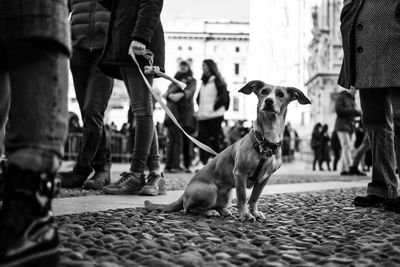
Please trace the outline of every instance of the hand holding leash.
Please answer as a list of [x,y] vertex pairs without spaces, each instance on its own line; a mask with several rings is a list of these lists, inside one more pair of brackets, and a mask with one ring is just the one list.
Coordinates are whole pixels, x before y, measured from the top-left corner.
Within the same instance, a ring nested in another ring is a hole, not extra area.
[[182,89],[183,91],[186,87],[186,84],[172,77],[171,77],[160,71],[160,68],[157,66],[145,66],[144,69],[145,74],[151,74],[156,75],[160,77],[164,78],[172,82]]

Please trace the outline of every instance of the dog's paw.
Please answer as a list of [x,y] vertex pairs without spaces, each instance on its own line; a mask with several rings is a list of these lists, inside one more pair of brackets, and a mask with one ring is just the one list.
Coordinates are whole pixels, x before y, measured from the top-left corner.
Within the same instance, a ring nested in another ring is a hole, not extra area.
[[222,209],[218,210],[218,211],[222,217],[230,217],[232,216],[232,212],[228,209]]
[[255,222],[256,220],[256,219],[252,214],[247,212],[247,213],[242,214],[240,215],[240,219],[242,222],[245,221]]
[[216,210],[208,210],[205,215],[208,217],[219,217],[222,215]]
[[263,212],[259,211],[251,211],[252,215],[258,220],[263,221],[265,220],[265,216]]

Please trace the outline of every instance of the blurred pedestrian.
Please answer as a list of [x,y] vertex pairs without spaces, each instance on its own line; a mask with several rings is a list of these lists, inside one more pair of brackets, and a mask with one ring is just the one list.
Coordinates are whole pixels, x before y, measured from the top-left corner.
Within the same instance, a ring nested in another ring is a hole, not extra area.
[[335,103],[335,109],[337,116],[335,124],[335,130],[337,133],[340,142],[341,148],[341,170],[340,175],[349,175],[349,169],[351,165],[352,159],[352,149],[351,136],[354,131],[354,127],[355,117],[360,116],[361,112],[356,108],[355,97],[356,90],[343,90],[339,95]]
[[[184,61],[181,61],[179,66],[179,70],[174,77],[178,80],[188,84],[184,91],[174,83],[171,83],[167,91],[164,96],[167,101],[167,105],[179,123],[191,133],[194,133],[195,129],[195,125],[193,104],[187,103],[193,100],[193,96],[196,89],[196,81],[194,80],[192,72],[188,63]],[[166,166],[164,172],[173,173],[183,171],[180,165],[180,157],[183,150],[183,139],[188,139],[174,123],[170,117],[167,114],[164,121],[164,125],[167,127],[168,135],[168,141],[166,151]],[[190,164],[190,147],[188,147],[188,142],[186,142],[185,150],[186,148],[185,168],[189,170]]]
[[340,141],[339,139],[336,131],[333,131],[331,137],[331,147],[334,154],[333,167],[333,171],[336,171],[337,169],[337,165],[340,159],[341,152],[341,148]]
[[[66,188],[81,187],[98,190],[110,183],[111,156],[111,152],[104,124],[104,115],[113,87],[113,79],[103,74],[99,68],[98,65],[106,39],[106,35],[109,19],[109,12],[95,0],[69,0],[70,17],[73,48],[73,55],[70,61],[70,67],[73,79],[75,92],[80,109],[83,122],[83,138],[76,163],[72,171],[58,173],[62,182],[62,186]],[[94,174],[88,181],[87,179],[94,170]]]
[[357,123],[357,124],[355,132],[356,139],[354,144],[355,150],[352,163],[349,170],[350,175],[362,176],[366,176],[366,173],[360,171],[358,167],[360,163],[363,165],[363,160],[366,153],[370,148],[368,136],[365,132],[362,122],[361,121]]
[[[55,178],[63,153],[63,146],[67,131],[68,58],[71,53],[67,1],[41,0],[1,0],[0,5],[0,99],[10,101],[9,120],[5,143],[8,161],[5,167],[3,204],[0,213],[0,266],[57,266],[59,257],[57,248],[58,244],[57,231],[51,209],[51,204],[59,184]],[[3,108],[0,118],[5,118],[7,110]]]
[[330,164],[330,137],[328,131],[328,125],[326,124],[322,127],[321,138],[321,142],[320,151],[321,149],[320,156],[319,165],[321,170],[323,170],[323,163],[326,163],[328,171],[331,171]]
[[344,58],[341,72],[338,83],[345,88],[355,88],[360,90],[360,96],[363,122],[370,140],[372,152],[372,180],[368,185],[367,196],[357,196],[354,200],[354,204],[358,206],[369,206],[374,207],[383,204],[386,208],[400,213],[400,198],[398,198],[398,177],[396,177],[396,166],[400,166],[400,63],[400,2],[388,0],[376,1],[354,0],[345,1],[341,16],[342,23],[341,27],[344,53]]
[[[159,153],[150,157],[152,145],[158,152],[158,139],[153,120],[153,98],[136,65],[128,53],[130,51],[136,55],[142,70],[151,63],[143,56],[147,49],[153,53],[154,66],[158,66],[164,72],[165,48],[163,28],[160,20],[160,16],[164,0],[100,0],[111,12],[107,40],[100,63],[100,68],[107,75],[124,81],[130,98],[135,124],[134,142],[130,170],[121,174],[121,178],[117,182],[107,186],[103,190],[109,194],[132,194],[157,195],[166,193],[165,182],[160,169]],[[146,75],[148,81],[152,83],[154,75]],[[150,174],[146,177],[144,173],[146,165]]]
[[[201,78],[202,82],[197,99],[197,102],[199,106],[198,117],[198,137],[200,141],[209,146],[218,153],[220,150],[219,138],[221,134],[221,124],[224,118],[224,114],[229,106],[229,95],[226,83],[222,77],[215,62],[210,59],[204,60],[202,65],[203,73]],[[207,164],[211,154],[201,149],[200,154],[200,160],[203,165]]]
[[322,130],[322,126],[321,123],[317,123],[314,127],[312,134],[311,141],[311,147],[314,153],[313,165],[312,166],[313,171],[317,170],[316,169],[317,162],[321,171],[321,167],[319,164],[320,160],[321,148],[321,138],[322,138],[321,134]]

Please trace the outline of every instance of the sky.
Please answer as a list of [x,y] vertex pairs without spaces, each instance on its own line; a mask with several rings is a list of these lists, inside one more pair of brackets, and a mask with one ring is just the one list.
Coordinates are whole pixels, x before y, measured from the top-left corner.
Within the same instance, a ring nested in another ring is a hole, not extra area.
[[176,17],[183,16],[189,16],[195,18],[226,18],[230,19],[234,21],[249,21],[249,0],[165,0],[161,17],[162,21],[165,25]]

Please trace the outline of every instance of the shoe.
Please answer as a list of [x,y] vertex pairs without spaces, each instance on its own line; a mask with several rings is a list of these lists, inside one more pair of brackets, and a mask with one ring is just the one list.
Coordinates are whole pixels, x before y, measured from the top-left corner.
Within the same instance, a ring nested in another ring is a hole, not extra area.
[[165,195],[166,193],[166,186],[164,177],[162,173],[160,174],[156,174],[158,173],[151,172],[147,178],[147,182],[145,186],[140,190],[139,195],[146,195],[150,196]]
[[92,177],[88,180],[86,180],[83,184],[83,188],[87,189],[100,190],[105,186],[110,184],[110,172],[106,171],[96,171]]
[[349,172],[350,175],[362,176],[366,176],[367,174],[363,172],[360,171],[360,169],[359,171],[357,167],[350,167]]
[[58,236],[51,210],[51,201],[56,194],[60,184],[59,180],[55,177],[55,173],[42,173],[25,170],[11,164],[6,167],[5,175],[4,198],[3,208],[0,212],[0,266],[57,266],[59,260],[58,247]]
[[184,170],[184,174],[185,173],[191,174],[193,172],[189,169],[191,168],[185,168]]
[[116,182],[107,186],[104,187],[103,190],[106,194],[121,195],[133,195],[138,194],[145,184],[145,175],[143,174],[136,175],[130,172],[125,172],[121,174],[121,178]]
[[57,173],[57,178],[59,178],[61,180],[61,184],[63,188],[73,188],[82,187],[84,182],[87,180],[88,176],[83,174],[77,173],[75,171],[72,171],[68,172],[61,172]]
[[351,174],[350,173],[346,171],[342,171],[340,174],[340,176],[350,176]]
[[384,202],[383,205],[386,210],[392,211],[398,213],[400,213],[400,197],[398,197],[398,198],[390,200]]
[[355,206],[364,207],[378,207],[382,205],[385,202],[389,200],[388,198],[384,198],[374,195],[368,195],[364,197],[362,196],[358,196],[354,198],[354,204]]

